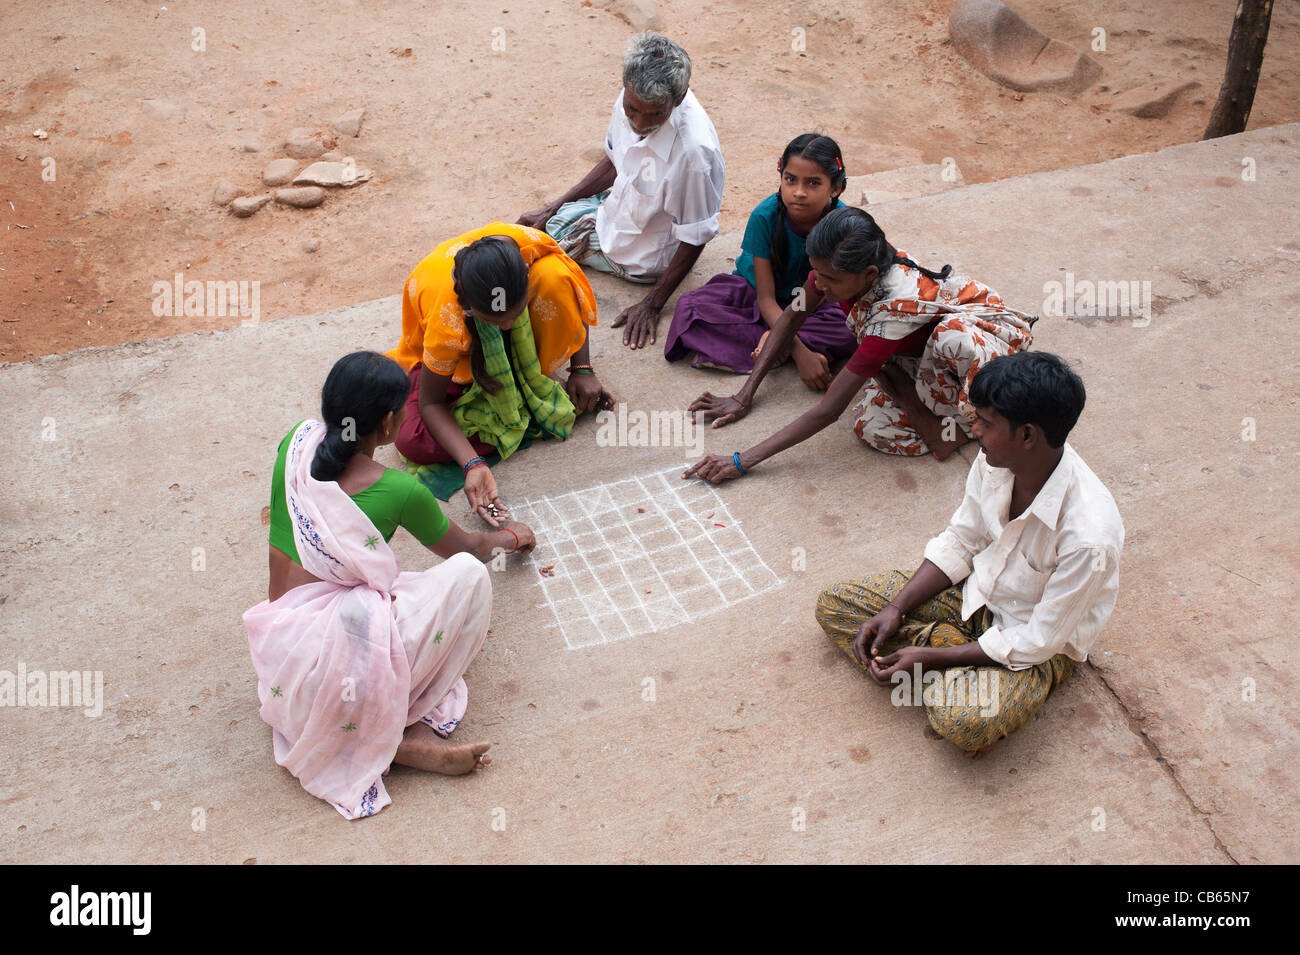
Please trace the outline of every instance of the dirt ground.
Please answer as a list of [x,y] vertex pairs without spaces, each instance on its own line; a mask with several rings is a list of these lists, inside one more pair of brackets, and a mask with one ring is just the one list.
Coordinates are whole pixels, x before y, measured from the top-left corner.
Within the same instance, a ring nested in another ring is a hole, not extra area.
[[[42,3],[0,2],[0,221],[0,360],[8,361],[237,323],[240,317],[155,317],[153,283],[175,278],[260,283],[260,319],[307,313],[392,295],[418,260],[441,239],[493,219],[511,220],[567,188],[587,170],[618,90],[621,50],[634,28],[598,2],[561,0],[464,5],[332,0],[326,3],[194,2]],[[1105,30],[1102,80],[1074,99],[1002,89],[958,58],[947,41],[951,0],[856,4],[840,15],[780,2],[703,3],[669,0],[658,5],[664,32],[685,45],[695,62],[692,86],[718,129],[728,167],[722,229],[740,231],[752,206],[775,187],[774,163],[788,138],[814,128],[840,141],[851,176],[953,157],[968,184],[1069,167],[1199,139],[1217,94],[1236,0],[1151,0],[1138,13],[1115,3],[1017,0],[1014,7],[1041,30],[1081,49],[1091,49],[1095,27]],[[323,128],[347,110],[367,110],[359,138],[341,137],[338,148],[375,172],[372,180],[307,211],[269,206],[250,219],[236,219],[212,202],[213,185],[222,178],[261,193],[260,174],[293,127]],[[1276,8],[1250,129],[1300,120],[1294,93],[1300,79],[1300,12],[1286,4]],[[1160,121],[1128,117],[1107,108],[1114,94],[1154,78],[1184,78],[1199,83]]]

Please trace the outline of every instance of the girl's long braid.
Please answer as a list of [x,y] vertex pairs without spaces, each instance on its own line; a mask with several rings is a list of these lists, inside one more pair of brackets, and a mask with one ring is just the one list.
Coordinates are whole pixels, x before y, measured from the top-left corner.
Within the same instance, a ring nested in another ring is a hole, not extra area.
[[869,212],[859,207],[845,206],[830,211],[814,228],[806,241],[809,258],[826,259],[834,270],[847,273],[862,273],[873,266],[881,277],[896,264],[914,268],[934,281],[946,280],[952,273],[952,266],[947,264],[938,272],[920,266],[911,259],[902,255],[887,241],[883,232]]
[[893,262],[914,268],[934,281],[940,281],[948,279],[952,273],[952,266],[949,264],[945,264],[940,271],[936,272],[921,266],[908,257],[901,255],[895,250],[893,250]]
[[784,278],[784,264],[787,251],[786,222],[789,217],[784,205],[781,188],[777,188],[777,207],[772,229],[772,237],[769,261],[774,279],[774,289],[778,294],[782,287]]

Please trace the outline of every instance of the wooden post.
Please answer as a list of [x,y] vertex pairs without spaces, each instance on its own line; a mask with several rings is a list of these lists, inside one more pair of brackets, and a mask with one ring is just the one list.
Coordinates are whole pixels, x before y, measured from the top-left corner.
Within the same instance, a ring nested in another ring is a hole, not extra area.
[[1229,42],[1227,64],[1219,95],[1202,140],[1244,132],[1251,111],[1258,81],[1271,18],[1272,0],[1238,0]]

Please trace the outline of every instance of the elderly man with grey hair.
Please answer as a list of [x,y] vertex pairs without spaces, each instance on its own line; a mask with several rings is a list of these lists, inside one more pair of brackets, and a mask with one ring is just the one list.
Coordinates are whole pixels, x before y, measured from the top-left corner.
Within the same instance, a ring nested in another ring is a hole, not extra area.
[[548,206],[523,214],[518,223],[546,230],[574,260],[633,282],[652,286],[643,300],[621,312],[612,327],[624,327],[624,344],[637,349],[655,342],[660,311],[697,260],[704,245],[716,236],[726,170],[714,127],[689,87],[691,62],[682,47],[653,32],[634,35],[624,56],[623,89],[614,105],[605,141],[605,157],[573,188]]

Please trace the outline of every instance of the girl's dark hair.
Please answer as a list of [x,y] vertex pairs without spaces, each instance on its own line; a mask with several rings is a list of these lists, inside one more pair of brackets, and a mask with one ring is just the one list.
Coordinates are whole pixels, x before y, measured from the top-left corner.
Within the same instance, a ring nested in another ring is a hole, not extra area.
[[360,448],[361,440],[377,431],[384,417],[401,409],[407,399],[410,388],[409,378],[398,363],[383,355],[369,351],[360,351],[346,355],[334,364],[322,388],[322,416],[328,431],[317,449],[311,467],[312,477],[319,481],[336,480]]
[[487,372],[481,344],[473,314],[503,314],[515,307],[528,293],[529,269],[514,241],[503,241],[495,237],[482,237],[455,254],[452,275],[454,293],[465,315],[465,323],[471,338],[471,368],[474,379],[488,394],[496,394],[502,385]]
[[933,280],[939,281],[948,278],[952,271],[951,265],[946,265],[938,272],[923,268],[909,258],[898,254],[871,215],[859,207],[846,206],[831,210],[813,229],[807,238],[806,249],[808,257],[829,261],[834,271],[859,274],[874,265],[882,276],[895,262],[914,268]]
[[[847,180],[840,149],[834,140],[829,137],[813,133],[805,133],[792,140],[786,147],[778,164],[778,169],[782,177],[790,159],[797,156],[815,162],[828,176],[833,190],[838,189],[837,195],[842,192]],[[787,250],[787,241],[784,224],[788,217],[783,201],[781,189],[777,188],[777,208],[772,230],[772,241],[769,259],[775,280],[775,286],[779,291],[784,281],[784,262]]]

